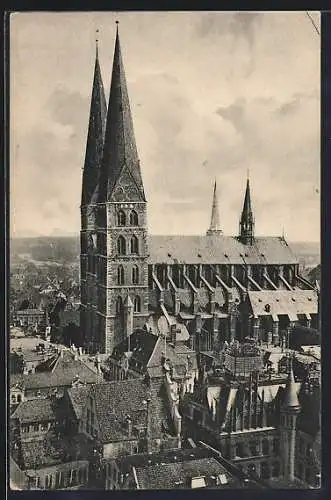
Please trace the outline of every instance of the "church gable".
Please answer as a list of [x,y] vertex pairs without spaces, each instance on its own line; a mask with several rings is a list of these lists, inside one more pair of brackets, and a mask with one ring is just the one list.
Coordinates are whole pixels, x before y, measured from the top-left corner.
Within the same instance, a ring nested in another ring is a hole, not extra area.
[[140,190],[128,166],[124,165],[120,173],[112,191],[110,197],[110,201],[119,202],[140,201],[145,201],[142,187]]

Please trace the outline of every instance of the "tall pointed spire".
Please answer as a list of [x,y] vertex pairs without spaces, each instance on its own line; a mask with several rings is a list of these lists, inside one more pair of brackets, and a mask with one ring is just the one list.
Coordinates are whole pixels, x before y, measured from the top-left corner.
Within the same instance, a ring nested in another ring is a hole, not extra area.
[[247,179],[245,195],[243,208],[240,221],[240,238],[243,244],[252,244],[254,239],[254,220],[251,201],[250,188],[249,176],[247,174]]
[[124,201],[126,192],[129,188],[131,200],[134,192],[137,201],[146,201],[144,191],[135,139],[127,86],[122,57],[118,28],[117,26],[110,92],[108,110],[102,166],[102,178],[100,184],[99,202],[107,201],[111,199],[114,201]]
[[106,122],[107,108],[105,96],[98,55],[98,38],[96,38],[96,53],[93,84],[91,101],[87,142],[83,175],[82,198],[81,202],[82,206],[88,204],[92,201],[92,197],[97,185],[102,158],[104,138]]
[[207,232],[207,235],[217,234],[221,234],[223,232],[220,228],[220,220],[219,209],[217,191],[217,187],[216,178],[214,184],[213,198],[211,216],[210,226]]

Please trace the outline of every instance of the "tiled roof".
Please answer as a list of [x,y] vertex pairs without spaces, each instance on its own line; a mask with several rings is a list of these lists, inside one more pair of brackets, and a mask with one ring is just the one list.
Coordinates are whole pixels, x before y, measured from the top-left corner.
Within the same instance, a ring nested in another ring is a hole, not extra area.
[[90,389],[89,387],[75,387],[67,390],[67,393],[73,409],[77,420],[80,420],[82,416],[83,410],[86,404],[88,396]]
[[53,372],[36,372],[31,374],[21,375],[19,379],[17,376],[11,376],[11,385],[17,382],[23,382],[25,389],[29,390],[47,388],[66,387],[70,387],[73,381],[79,376],[80,382],[90,384],[99,382],[102,377],[96,374],[79,359],[74,360],[72,354],[65,352],[63,356],[59,358]]
[[[315,291],[311,290],[299,290],[297,289],[292,291],[288,290],[272,290],[254,291],[248,292],[249,300],[252,308],[253,314],[258,316],[263,315],[268,315],[273,314],[277,315],[298,314],[317,314],[318,310],[317,299],[317,295]],[[266,310],[267,303],[270,307],[270,310]]]
[[171,235],[167,236],[163,235],[149,235],[149,263],[163,263],[172,264],[177,263],[195,264],[199,263],[214,264],[288,264],[296,263],[297,259],[284,239],[280,237],[255,237],[253,245],[244,245],[235,237],[218,234],[214,235]]
[[[191,488],[191,482],[193,478],[199,478],[204,477],[206,486],[210,488],[234,488],[239,485],[239,481],[235,478],[214,458],[201,458],[201,459],[181,461],[177,462],[155,464],[143,467],[136,467],[136,475],[140,489],[186,489]],[[221,475],[225,476],[224,484],[216,485],[216,478]]]
[[146,407],[143,402],[146,401],[148,394],[148,388],[145,382],[140,379],[131,379],[127,380],[92,385],[90,395],[95,400],[96,416],[101,434],[99,439],[103,442],[109,442],[119,440],[128,436],[123,428],[123,424],[128,414],[131,418],[133,425],[141,424],[146,417]]
[[41,439],[37,439],[30,441],[22,441],[21,446],[23,469],[35,469],[56,465],[60,466],[62,470],[66,468],[71,461],[81,460],[86,463],[86,458],[90,455],[91,449],[91,442],[84,435],[79,434],[72,437],[58,435],[57,437],[53,432],[49,432],[46,436]]
[[47,398],[43,399],[28,400],[21,402],[18,406],[15,411],[11,416],[11,418],[17,418],[23,423],[49,421],[55,420],[55,411],[54,406],[51,400]]

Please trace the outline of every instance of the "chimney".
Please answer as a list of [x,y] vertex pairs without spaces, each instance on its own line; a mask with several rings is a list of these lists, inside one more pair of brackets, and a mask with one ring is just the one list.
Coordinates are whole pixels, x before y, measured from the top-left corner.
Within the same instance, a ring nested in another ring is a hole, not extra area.
[[132,437],[132,421],[130,417],[129,418],[128,416],[127,421],[128,437]]

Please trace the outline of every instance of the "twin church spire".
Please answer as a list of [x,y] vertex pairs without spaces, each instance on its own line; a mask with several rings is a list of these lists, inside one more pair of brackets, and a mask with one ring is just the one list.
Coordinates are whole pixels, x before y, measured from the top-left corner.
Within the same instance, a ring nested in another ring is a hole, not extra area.
[[[96,54],[87,143],[83,176],[82,206],[92,203],[104,203],[108,201],[125,201],[125,191],[130,186],[130,199],[136,199],[136,201],[146,201],[142,179],[139,159],[136,144],[130,105],[120,43],[119,33],[117,24],[108,109],[107,108],[99,61],[98,40],[96,40]],[[254,219],[252,210],[249,179],[248,177],[243,208],[240,220],[239,240],[245,244],[252,244],[254,239]],[[214,187],[210,226],[207,232],[208,235],[221,234],[217,187],[215,179]]]
[[[96,54],[87,143],[83,176],[82,206],[92,203],[103,203],[109,201],[124,201],[115,197],[124,198],[126,185],[130,184],[135,192],[130,195],[135,197],[137,201],[146,201],[144,191],[134,132],[120,43],[119,34],[117,26],[108,109],[106,102],[99,61],[98,40],[96,44]],[[119,187],[120,180],[124,181]]]
[[[247,182],[243,207],[240,220],[239,229],[239,240],[244,244],[253,244],[254,240],[254,220],[251,201],[250,187],[249,178],[247,178]],[[222,231],[220,227],[220,220],[218,200],[217,184],[215,179],[214,185],[211,218],[210,225],[206,235],[222,234]]]

